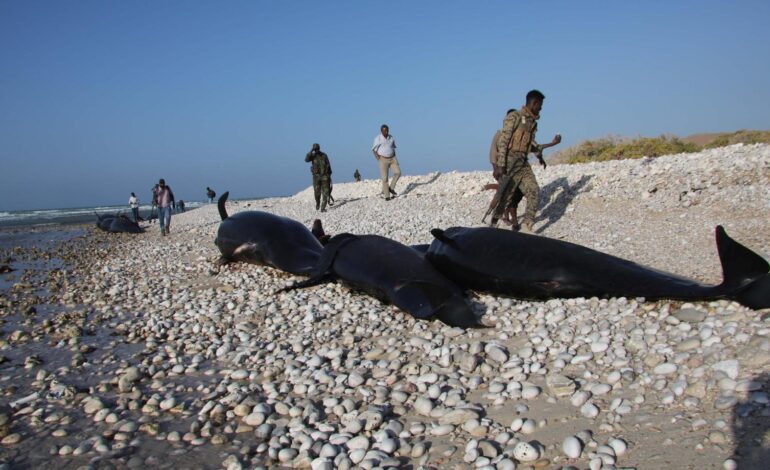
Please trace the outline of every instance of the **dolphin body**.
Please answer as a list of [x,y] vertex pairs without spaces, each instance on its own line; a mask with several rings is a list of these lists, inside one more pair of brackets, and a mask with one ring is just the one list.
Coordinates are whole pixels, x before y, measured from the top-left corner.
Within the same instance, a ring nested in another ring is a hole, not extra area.
[[135,222],[126,216],[122,215],[107,214],[101,215],[97,214],[97,227],[104,231],[112,233],[143,233],[143,229]]
[[723,283],[712,286],[650,268],[572,243],[490,227],[478,228],[453,227],[446,230],[436,229],[430,231],[435,238],[424,256],[443,274],[463,288],[508,296],[537,299],[587,297],[644,297],[649,299],[705,300],[720,299],[735,300],[750,308],[761,309],[770,307],[770,266],[762,257],[730,238],[721,226],[717,226],[715,236],[723,271]]
[[308,275],[319,260],[323,247],[313,234],[301,223],[291,219],[260,211],[247,211],[228,216],[225,205],[230,192],[226,192],[218,199],[218,209],[222,220],[220,224],[215,242],[222,255],[221,262],[241,261],[254,264],[265,265],[296,275]]
[[309,279],[280,290],[284,291],[316,285],[326,281],[339,280],[353,288],[361,290],[383,302],[392,304],[419,319],[437,318],[448,325],[464,328],[482,326],[467,301],[462,290],[439,272],[417,250],[385,237],[374,235],[355,235],[344,233],[333,236],[324,247],[320,260],[310,275]]

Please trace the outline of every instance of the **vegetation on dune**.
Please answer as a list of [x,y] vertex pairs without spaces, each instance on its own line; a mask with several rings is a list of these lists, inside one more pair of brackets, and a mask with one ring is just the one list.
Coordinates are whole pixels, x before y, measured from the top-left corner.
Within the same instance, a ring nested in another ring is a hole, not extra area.
[[741,130],[731,133],[714,134],[706,144],[702,145],[672,136],[625,138],[613,136],[608,136],[593,140],[587,140],[559,152],[555,152],[549,157],[549,161],[554,164],[565,163],[582,163],[586,162],[649,157],[681,153],[697,152],[703,149],[716,148],[739,143],[749,144],[764,143],[770,143],[770,131]]
[[716,148],[739,143],[749,144],[766,143],[770,143],[770,131],[742,130],[731,133],[725,133],[717,135],[711,142],[704,145],[704,148]]

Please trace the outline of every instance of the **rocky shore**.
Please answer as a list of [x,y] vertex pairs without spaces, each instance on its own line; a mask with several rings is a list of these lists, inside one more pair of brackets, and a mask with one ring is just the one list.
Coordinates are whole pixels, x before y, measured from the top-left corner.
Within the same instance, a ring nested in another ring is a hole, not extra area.
[[[219,219],[215,205],[173,216],[171,236],[161,237],[156,224],[138,236],[105,234],[91,228],[61,243],[0,245],[0,263],[16,269],[0,276],[0,468],[384,468],[388,467],[509,469],[538,468],[760,468],[770,457],[770,315],[727,301],[688,303],[625,298],[530,301],[475,294],[474,306],[492,328],[465,331],[412,317],[336,283],[274,295],[275,291],[299,278],[269,268],[242,264],[215,267],[219,253],[213,243]],[[714,227],[721,223],[734,239],[764,256],[770,255],[770,145],[737,145],[693,154],[534,169],[542,190],[535,231],[706,282],[720,282],[721,270],[713,238]],[[379,199],[379,181],[334,184],[335,205],[322,218],[326,231],[380,234],[408,244],[430,243],[430,228],[478,224],[492,195],[482,187],[493,180],[490,171],[403,176],[394,201]],[[316,216],[311,187],[292,197],[228,203],[228,211],[265,210],[309,224]],[[408,174],[409,158],[404,156],[401,169]]]

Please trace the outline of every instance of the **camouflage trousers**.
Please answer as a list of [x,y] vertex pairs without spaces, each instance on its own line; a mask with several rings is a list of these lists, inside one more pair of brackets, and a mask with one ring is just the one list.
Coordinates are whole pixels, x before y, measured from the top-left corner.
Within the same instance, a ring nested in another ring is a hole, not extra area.
[[523,224],[530,225],[534,223],[539,201],[539,187],[531,167],[524,154],[509,155],[507,165],[504,170],[504,175],[500,178],[498,190],[493,200],[496,204],[493,216],[494,220],[499,219],[506,209],[518,206],[522,198],[526,196],[526,209]]
[[324,211],[329,201],[331,190],[331,178],[327,175],[313,175],[313,182],[314,194],[316,205],[316,210],[320,209]]

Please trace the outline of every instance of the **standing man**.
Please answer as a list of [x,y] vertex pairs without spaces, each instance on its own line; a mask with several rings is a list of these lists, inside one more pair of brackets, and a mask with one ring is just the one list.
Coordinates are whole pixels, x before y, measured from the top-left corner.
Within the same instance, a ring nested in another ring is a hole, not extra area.
[[170,187],[166,185],[165,181],[162,177],[159,181],[156,192],[157,203],[158,207],[158,217],[162,236],[169,234],[172,208],[175,203],[173,192]]
[[314,143],[311,150],[305,157],[305,162],[311,162],[311,171],[313,178],[314,195],[316,204],[316,209],[325,212],[327,203],[329,203],[331,195],[331,179],[332,169],[327,155],[321,151],[319,143]]
[[[375,137],[372,149],[374,155],[379,164],[382,186],[382,194],[385,199],[389,200],[396,196],[395,187],[401,173],[398,161],[396,157],[396,144],[393,136],[389,134],[389,128],[385,123],[381,127],[381,133]],[[388,186],[388,172],[390,168],[393,172],[393,178]]]
[[154,223],[154,219],[158,217],[157,210],[157,196],[159,184],[155,184],[151,191],[152,197],[151,195],[152,200],[151,205],[151,210],[149,218],[150,223]]
[[135,223],[138,223],[140,219],[139,212],[139,201],[134,192],[132,192],[130,197],[128,201],[128,203],[133,213]]
[[206,188],[207,196],[209,203],[213,203],[216,195],[215,191],[213,190],[209,187]]
[[535,140],[537,125],[545,96],[539,90],[531,90],[526,96],[526,104],[518,111],[513,111],[506,116],[497,145],[496,164],[502,172],[500,183],[493,202],[494,210],[491,225],[495,226],[505,210],[510,207],[516,207],[522,197],[515,194],[518,187],[527,199],[526,210],[521,229],[523,233],[532,233],[538,204],[539,188],[531,167],[527,160],[528,153],[534,153],[543,167],[547,167],[542,155],[542,149],[556,145],[561,141],[561,137],[558,133],[550,144],[539,146]]
[[361,181],[361,175],[358,169],[356,169],[353,176],[356,183]]

